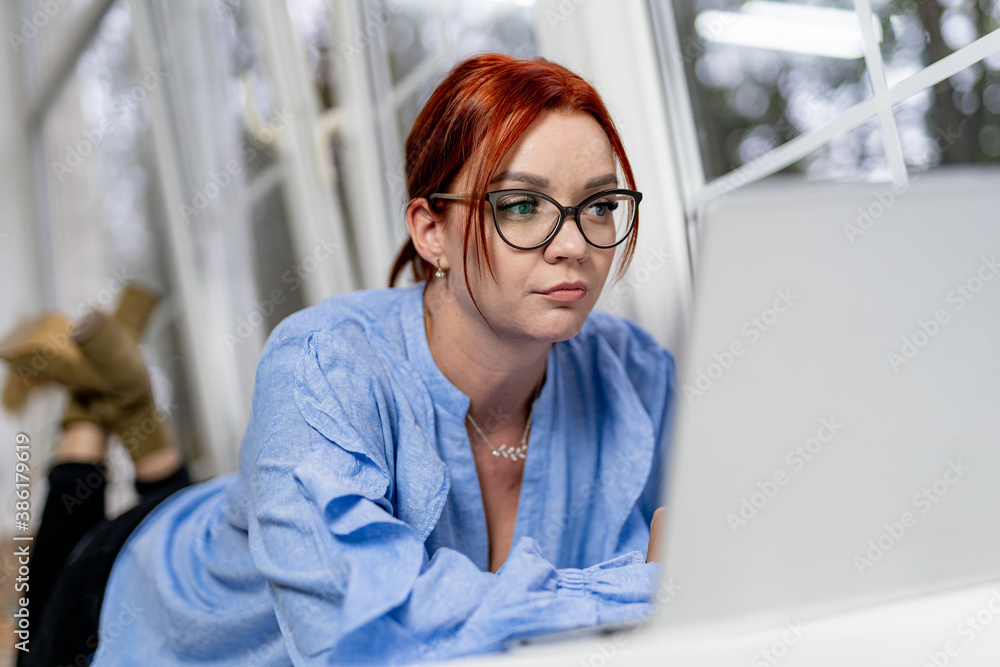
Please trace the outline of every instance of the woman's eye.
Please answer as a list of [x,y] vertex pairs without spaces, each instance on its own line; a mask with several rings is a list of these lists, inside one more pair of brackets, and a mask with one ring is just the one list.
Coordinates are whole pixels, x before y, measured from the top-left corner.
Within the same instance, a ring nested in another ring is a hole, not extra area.
[[515,200],[502,202],[499,207],[502,213],[510,215],[525,216],[532,214],[537,210],[539,203],[537,199],[531,198],[522,198]]
[[619,202],[615,201],[609,201],[605,200],[592,203],[587,210],[588,214],[602,217],[606,216],[609,212],[617,209]]

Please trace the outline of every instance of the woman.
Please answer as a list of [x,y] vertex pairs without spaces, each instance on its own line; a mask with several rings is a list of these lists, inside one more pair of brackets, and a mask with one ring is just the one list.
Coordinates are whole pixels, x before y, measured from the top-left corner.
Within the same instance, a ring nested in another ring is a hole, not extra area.
[[[103,601],[96,665],[177,664],[254,665],[406,664],[498,650],[511,638],[650,614],[657,564],[647,561],[651,523],[659,496],[674,368],[671,355],[637,325],[603,313],[591,313],[621,243],[627,263],[634,249],[639,195],[617,131],[593,88],[570,71],[545,61],[484,54],[459,64],[433,93],[406,140],[410,239],[397,258],[387,289],[341,294],[287,318],[271,334],[259,362],[250,421],[241,447],[240,472],[187,488],[160,504],[134,532],[115,562]],[[408,263],[419,282],[403,289],[391,287]]]

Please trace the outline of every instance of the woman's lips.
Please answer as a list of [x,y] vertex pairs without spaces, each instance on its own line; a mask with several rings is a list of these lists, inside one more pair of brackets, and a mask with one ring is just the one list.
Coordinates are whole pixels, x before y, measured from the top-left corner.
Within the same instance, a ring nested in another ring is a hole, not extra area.
[[560,289],[545,293],[539,294],[543,297],[552,300],[562,302],[574,302],[582,299],[587,295],[587,290],[577,288],[575,289]]

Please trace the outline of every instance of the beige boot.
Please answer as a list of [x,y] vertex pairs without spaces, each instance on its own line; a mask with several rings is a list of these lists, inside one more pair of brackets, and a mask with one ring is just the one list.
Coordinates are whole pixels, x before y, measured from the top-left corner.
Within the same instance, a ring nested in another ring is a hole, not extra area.
[[[0,357],[10,362],[10,371],[2,396],[3,405],[12,412],[20,412],[33,389],[53,382],[63,384],[75,395],[91,395],[107,391],[108,387],[84,357],[73,340],[73,325],[60,313],[49,311],[15,329],[0,344]],[[149,316],[160,299],[156,294],[131,282],[126,286],[114,317],[124,325],[134,340],[140,340]],[[71,405],[68,413],[77,418],[85,414],[80,405]]]
[[[4,393],[4,401],[7,408],[16,409],[18,403],[23,404],[32,388],[50,382],[57,382],[67,387],[73,392],[93,393],[108,390],[108,385],[83,356],[71,336],[73,328],[70,322],[59,313],[50,311],[20,326],[0,342],[0,358],[10,362],[11,370]],[[18,382],[21,386],[10,387]]]
[[139,351],[138,342],[159,299],[154,293],[130,283],[126,288],[113,318],[96,311],[75,327],[60,313],[46,313],[19,327],[0,342],[0,357],[11,363],[11,371],[3,393],[3,403],[10,410],[20,410],[33,388],[56,381],[70,389],[72,397],[61,422],[64,428],[76,421],[88,421],[119,435],[134,462],[165,447],[173,447],[174,437],[167,416],[156,408],[147,367]]
[[[142,338],[150,315],[159,301],[159,297],[154,293],[133,283],[129,283],[126,287],[113,317],[120,323],[131,339],[136,343]],[[115,401],[101,401],[101,394],[96,392],[75,392],[72,396],[62,420],[63,428],[76,421],[87,421],[97,424],[107,430],[111,430],[111,422],[116,420],[116,410],[112,405]],[[144,363],[142,374],[146,373]],[[86,333],[81,331],[76,336]]]
[[159,301],[159,296],[153,292],[141,287],[134,283],[128,283],[113,317],[126,328],[134,340],[141,340],[149,318]]
[[74,336],[84,356],[101,375],[109,386],[105,392],[76,394],[64,419],[64,425],[80,419],[96,422],[119,436],[134,462],[151,453],[173,445],[174,436],[167,417],[155,405],[148,370],[139,350],[138,344],[124,324],[97,311],[82,322]]

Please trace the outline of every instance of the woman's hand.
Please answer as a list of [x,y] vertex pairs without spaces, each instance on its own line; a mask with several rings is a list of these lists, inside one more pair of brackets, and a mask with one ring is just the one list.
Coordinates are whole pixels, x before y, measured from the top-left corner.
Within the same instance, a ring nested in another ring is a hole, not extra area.
[[666,515],[667,507],[661,507],[655,510],[651,521],[650,534],[650,538],[647,551],[647,562],[659,562],[660,558],[659,548],[662,534],[665,529]]

